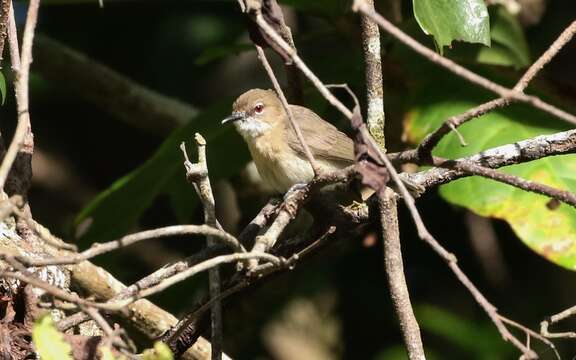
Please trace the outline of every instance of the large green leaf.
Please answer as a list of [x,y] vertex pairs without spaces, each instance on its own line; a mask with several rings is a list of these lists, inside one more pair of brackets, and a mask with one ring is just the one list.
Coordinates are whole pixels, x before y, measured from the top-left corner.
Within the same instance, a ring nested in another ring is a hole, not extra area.
[[470,355],[470,359],[505,359],[510,358],[513,354],[514,348],[502,341],[498,333],[492,324],[475,322],[435,306],[422,304],[415,307],[416,316],[423,331],[437,336],[446,340],[452,344],[456,345]]
[[416,19],[424,32],[433,36],[440,53],[442,53],[444,46],[450,46],[453,41],[456,40],[474,43],[480,43],[490,47],[490,29],[489,16],[484,0],[413,0],[413,8]]
[[[522,190],[490,180],[477,177],[471,177],[455,181],[440,188],[440,195],[450,202],[467,208],[483,216],[495,217],[507,221],[520,239],[535,251],[550,260],[569,269],[576,270],[576,209],[564,204],[555,209],[547,208],[549,198]],[[489,148],[544,134],[548,134],[568,129],[565,124],[540,112],[523,105],[516,105],[499,111],[490,113],[463,125],[459,130],[469,143],[468,147],[462,147],[454,134],[448,134],[435,150],[434,154],[449,158],[457,158],[474,154]],[[426,92],[419,97],[419,103],[414,109],[406,124],[406,132],[412,142],[418,142],[427,134],[435,129],[450,116],[460,113],[486,100],[474,92],[474,88],[446,82],[447,89],[459,89],[451,92],[449,97],[445,91]],[[552,186],[556,188],[576,191],[576,155],[566,155],[546,158],[523,164],[506,167],[501,171]]]
[[57,330],[49,312],[35,321],[32,331],[32,338],[36,351],[39,356],[40,360],[72,360],[71,352],[72,350],[71,346],[65,341],[62,334]]
[[492,43],[492,47],[481,47],[478,52],[477,60],[482,63],[498,65],[512,66],[519,68],[528,66],[531,62],[529,48],[523,31],[516,17],[512,15],[502,6],[491,7],[490,12],[491,25],[490,32]]
[[248,153],[240,137],[234,133],[232,127],[223,127],[219,122],[230,112],[230,101],[215,106],[199,115],[183,127],[175,131],[146,162],[132,172],[116,181],[106,190],[97,196],[77,217],[76,224],[84,223],[88,225],[80,240],[88,242],[109,240],[124,234],[134,226],[143,212],[149,207],[158,195],[167,194],[178,199],[176,213],[181,221],[185,221],[185,212],[188,211],[188,219],[197,202],[197,198],[191,186],[185,183],[185,172],[183,166],[183,158],[178,145],[183,141],[187,142],[188,151],[194,154],[195,150],[193,136],[197,131],[207,139],[207,155],[211,181],[234,174],[248,161]]

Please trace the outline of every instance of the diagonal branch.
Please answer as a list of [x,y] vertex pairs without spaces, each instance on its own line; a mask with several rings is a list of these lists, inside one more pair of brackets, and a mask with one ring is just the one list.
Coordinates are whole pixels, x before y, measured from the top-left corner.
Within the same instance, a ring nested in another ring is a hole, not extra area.
[[355,0],[353,10],[359,12],[377,22],[380,27],[416,52],[426,58],[430,61],[443,67],[460,77],[499,95],[500,97],[529,104],[536,108],[549,113],[569,123],[576,124],[576,116],[543,101],[538,97],[525,94],[521,91],[514,89],[510,89],[496,83],[469,70],[451,60],[440,55],[415,40],[379,14],[373,9],[369,7],[365,0]]

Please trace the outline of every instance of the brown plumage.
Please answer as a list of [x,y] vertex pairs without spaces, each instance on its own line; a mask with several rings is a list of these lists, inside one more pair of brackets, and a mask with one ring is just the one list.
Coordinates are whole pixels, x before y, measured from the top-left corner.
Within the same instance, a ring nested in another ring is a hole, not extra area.
[[[246,141],[260,175],[267,184],[278,192],[285,192],[295,184],[306,183],[313,178],[313,171],[307,160],[301,145],[275,92],[271,90],[252,89],[242,95],[234,102],[232,114],[222,123],[233,122],[236,128]],[[315,158],[320,166],[329,171],[346,167],[354,162],[353,141],[331,124],[325,121],[312,111],[304,107],[293,105],[289,105],[294,118],[299,125],[305,140]]]

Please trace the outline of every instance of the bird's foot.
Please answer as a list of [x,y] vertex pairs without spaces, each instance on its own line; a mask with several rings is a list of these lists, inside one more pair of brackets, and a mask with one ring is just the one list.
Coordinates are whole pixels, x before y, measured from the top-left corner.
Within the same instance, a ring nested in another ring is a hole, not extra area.
[[296,183],[285,193],[284,197],[284,201],[286,201],[290,196],[294,194],[294,192],[304,189],[307,185],[306,183]]

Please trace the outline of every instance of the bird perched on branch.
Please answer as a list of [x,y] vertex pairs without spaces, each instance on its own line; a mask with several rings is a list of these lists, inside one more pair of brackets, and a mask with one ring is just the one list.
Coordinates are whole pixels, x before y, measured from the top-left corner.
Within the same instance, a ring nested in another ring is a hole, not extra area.
[[[314,175],[313,169],[306,157],[305,152],[276,93],[272,90],[252,89],[241,95],[234,103],[232,114],[221,123],[233,123],[246,142],[259,173],[265,183],[278,192],[285,193],[296,185],[307,183],[313,179]],[[294,119],[299,126],[305,141],[319,166],[324,170],[331,171],[344,168],[354,163],[354,145],[352,139],[324,120],[308,108],[295,105],[289,105]]]

